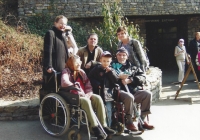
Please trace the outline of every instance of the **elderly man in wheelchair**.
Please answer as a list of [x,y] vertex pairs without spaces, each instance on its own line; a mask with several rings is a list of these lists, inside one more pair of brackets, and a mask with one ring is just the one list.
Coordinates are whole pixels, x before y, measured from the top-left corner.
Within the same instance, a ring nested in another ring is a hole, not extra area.
[[122,47],[117,50],[116,56],[117,60],[112,62],[111,66],[115,69],[118,76],[120,80],[118,80],[118,84],[119,84],[121,93],[119,94],[120,98],[125,104],[125,109],[130,113],[127,113],[126,117],[128,118],[132,118],[132,114],[135,112],[131,111],[134,109],[132,103],[130,106],[130,100],[129,102],[127,97],[131,97],[137,104],[141,104],[140,108],[141,110],[141,114],[139,117],[141,118],[141,122],[142,124],[137,128],[131,121],[131,120],[127,122],[126,127],[131,130],[135,131],[139,128],[140,130],[147,129],[149,130],[154,129],[154,126],[149,124],[148,123],[145,119],[146,119],[147,115],[151,113],[150,111],[152,94],[150,91],[144,90],[143,91],[142,85],[145,83],[146,79],[144,72],[139,68],[134,65],[128,60],[128,55],[129,57],[128,51],[123,47]]
[[[134,66],[130,65],[127,59],[128,57],[128,52],[124,49],[119,49],[117,52],[117,60],[112,62],[112,67],[109,66],[112,60],[112,55],[107,51],[103,52],[100,60],[101,64],[94,67],[88,76],[92,84],[94,93],[101,95],[107,108],[108,112],[108,118],[110,118],[112,112],[108,111],[110,110],[115,110],[112,118],[113,118],[111,127],[117,130],[117,134],[121,134],[124,129],[124,125],[126,125],[126,128],[131,131],[132,134],[140,134],[146,129],[153,129],[153,127],[144,121],[145,116],[150,113],[151,93],[147,91],[142,90],[136,91],[131,90],[131,94],[129,89],[136,88],[140,85],[145,81],[145,77],[143,72],[138,69],[136,70]],[[107,104],[111,101],[106,101],[108,94],[113,94],[114,104],[113,109]],[[134,102],[141,105],[142,113],[139,112]],[[138,122],[138,126],[134,126],[133,118],[137,118]],[[130,72],[130,74],[125,73],[123,72]],[[99,89],[98,87],[104,87],[102,88]],[[111,90],[114,93],[110,93]],[[139,129],[141,131],[138,131],[138,127]],[[142,114],[140,117],[139,114]]]

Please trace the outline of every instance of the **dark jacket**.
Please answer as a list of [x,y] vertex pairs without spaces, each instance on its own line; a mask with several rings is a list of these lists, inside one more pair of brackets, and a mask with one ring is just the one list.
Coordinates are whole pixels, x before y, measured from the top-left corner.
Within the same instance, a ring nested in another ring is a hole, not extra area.
[[[119,67],[120,72],[125,72],[129,74],[130,74],[129,79],[130,79],[133,81],[129,84],[128,85],[129,90],[133,95],[138,89],[138,88],[143,86],[143,85],[146,81],[146,77],[144,72],[139,68],[135,66],[127,60],[126,65],[121,65],[120,69]],[[118,80],[118,83],[121,89],[122,90],[126,91],[126,89],[122,82],[120,81],[122,80]],[[113,68],[113,64],[114,64],[118,63],[117,59],[115,62],[114,60],[111,64]]]
[[[106,93],[112,94],[112,91],[114,87],[118,80],[117,76],[114,70],[113,69],[110,71],[106,73],[106,72],[101,65],[98,65],[94,67],[90,72],[88,77],[89,77],[91,83],[93,88],[93,92],[96,94],[100,94],[100,95],[102,98],[104,102],[111,100],[112,100],[112,97],[105,97],[109,94]],[[99,88],[100,87],[102,88]]]
[[56,71],[61,72],[65,67],[66,62],[68,57],[68,52],[66,43],[66,39],[63,35],[62,37],[63,32],[59,30],[55,27],[53,27],[52,30],[47,31],[47,32],[44,38],[44,48],[43,65],[44,71],[45,71],[50,68],[54,68]]
[[[53,27],[52,30],[47,31],[44,38],[43,61],[43,88],[47,89],[51,88],[55,89],[55,82],[54,78],[51,78],[53,74],[54,73],[49,73],[46,71],[50,68],[52,68],[54,69],[58,72],[62,72],[62,71],[65,67],[66,62],[68,57],[68,52],[66,43],[66,39],[63,35],[63,32],[59,30],[55,27]],[[61,79],[61,73],[58,77],[57,82],[58,80],[58,85],[60,85]]]
[[192,40],[191,40],[189,44],[188,51],[188,52],[190,55],[193,62],[195,62],[197,53],[198,53],[198,45],[196,39],[196,38]]

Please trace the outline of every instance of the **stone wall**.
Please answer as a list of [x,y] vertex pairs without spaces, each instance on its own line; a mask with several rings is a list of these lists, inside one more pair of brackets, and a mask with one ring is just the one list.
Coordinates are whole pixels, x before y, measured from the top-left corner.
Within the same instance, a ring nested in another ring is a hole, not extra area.
[[162,89],[162,73],[161,69],[160,69],[157,67],[152,67],[152,65],[149,69],[149,71],[147,71],[147,82],[145,86],[144,85],[144,89],[148,90],[152,92],[152,101],[155,102],[158,100],[159,100]]
[[188,18],[188,22],[187,20],[188,24],[188,39],[189,41],[193,39],[194,39],[195,35],[195,32],[199,31],[198,32],[200,31],[200,17],[198,16],[194,16],[196,17],[192,17]]
[[[113,0],[18,0],[18,15],[21,17],[25,17],[44,12],[53,14],[53,9],[58,11],[65,15],[69,18],[93,17],[97,17],[102,16],[101,11],[102,3],[107,2],[113,2]],[[161,1],[155,0],[117,0],[122,2],[122,9],[124,12],[126,16],[131,15],[131,16],[136,15],[134,16],[145,15],[165,15],[194,14],[199,14],[200,12],[200,0],[159,0]]]
[[28,104],[24,106],[19,104],[20,105],[14,106],[16,105],[8,106],[1,106],[0,109],[0,121],[5,120],[34,120],[39,119],[39,112],[38,108],[39,110],[39,105],[35,105],[29,104],[28,106]]
[[[38,97],[33,99],[18,101],[6,101],[0,100],[0,121],[5,120],[38,120],[39,118],[39,101]],[[155,67],[150,67],[149,71],[147,73],[147,85],[144,86],[144,90],[145,89],[152,91],[153,94],[152,97],[153,102],[157,101],[159,98],[161,93],[162,87],[162,72],[159,68]]]

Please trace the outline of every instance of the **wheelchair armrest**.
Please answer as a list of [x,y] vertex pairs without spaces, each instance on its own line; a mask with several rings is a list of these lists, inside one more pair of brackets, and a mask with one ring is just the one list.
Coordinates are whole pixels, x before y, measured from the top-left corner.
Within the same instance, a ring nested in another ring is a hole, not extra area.
[[64,91],[69,92],[71,90],[75,90],[79,91],[81,90],[77,88],[72,85],[73,86],[63,87],[62,87],[58,90],[60,91]]

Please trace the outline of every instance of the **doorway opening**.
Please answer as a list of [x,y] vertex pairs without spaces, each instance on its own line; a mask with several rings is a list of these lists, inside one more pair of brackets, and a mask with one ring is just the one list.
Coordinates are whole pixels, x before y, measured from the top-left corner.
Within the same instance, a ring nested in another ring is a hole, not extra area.
[[164,17],[150,18],[146,19],[146,45],[149,51],[147,52],[150,60],[150,65],[153,66],[158,67],[162,69],[178,69],[174,55],[174,51],[175,47],[177,44],[179,39],[182,38],[185,40],[185,44],[187,44],[187,20],[185,17],[175,16],[174,17],[170,16],[171,17]]

